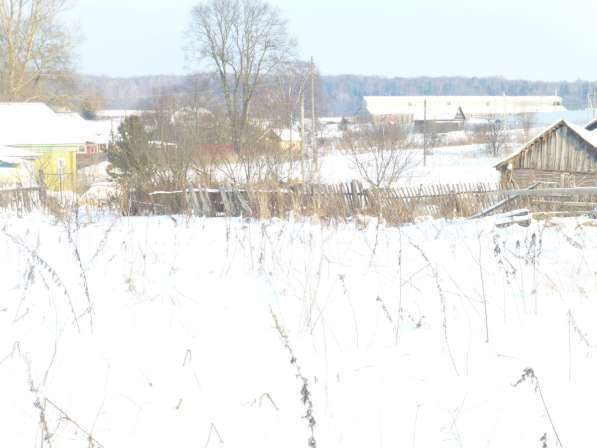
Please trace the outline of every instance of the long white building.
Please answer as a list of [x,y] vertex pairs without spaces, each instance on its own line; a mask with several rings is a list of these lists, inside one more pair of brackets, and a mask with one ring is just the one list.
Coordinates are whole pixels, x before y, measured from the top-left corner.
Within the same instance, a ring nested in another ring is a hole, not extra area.
[[424,120],[426,108],[426,119],[432,121],[464,121],[464,119],[533,113],[552,112],[558,112],[566,110],[562,103],[562,98],[558,96],[502,96],[364,96],[364,110],[378,121],[390,121],[402,123],[410,123]]

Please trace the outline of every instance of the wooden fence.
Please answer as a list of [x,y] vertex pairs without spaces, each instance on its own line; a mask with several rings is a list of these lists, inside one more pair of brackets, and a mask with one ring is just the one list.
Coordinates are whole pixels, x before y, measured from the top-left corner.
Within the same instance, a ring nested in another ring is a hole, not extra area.
[[[143,213],[156,214],[190,212],[203,216],[249,216],[261,218],[278,217],[285,217],[292,213],[303,215],[316,215],[332,218],[346,218],[360,214],[380,216],[390,222],[411,222],[421,216],[436,218],[445,218],[468,217],[480,212],[498,202],[508,198],[498,184],[481,183],[467,184],[427,185],[387,189],[375,189],[365,188],[358,182],[330,185],[299,185],[276,189],[194,188],[176,191],[157,191],[149,194],[147,198],[136,201],[136,207]],[[517,205],[507,200],[502,209],[509,209]]]
[[45,201],[45,190],[38,187],[31,187],[27,188],[21,187],[16,188],[0,189],[0,209],[13,211],[20,215],[41,208]]
[[[379,216],[391,223],[414,222],[418,217],[445,218],[449,219],[461,217],[472,218],[523,208],[536,212],[570,215],[590,213],[597,208],[597,187],[559,188],[536,183],[527,189],[504,189],[498,184],[481,183],[432,185],[386,189],[376,189],[366,188],[357,181],[349,183],[330,185],[297,185],[272,189],[202,188],[190,187],[186,190],[170,191],[158,191],[142,196],[127,197],[121,210],[128,214],[172,214],[191,213],[198,216],[242,216],[260,218],[285,218],[292,214],[307,216],[315,215],[331,219],[346,219],[359,215]],[[20,215],[48,205],[45,188],[0,188],[0,209],[11,210]]]

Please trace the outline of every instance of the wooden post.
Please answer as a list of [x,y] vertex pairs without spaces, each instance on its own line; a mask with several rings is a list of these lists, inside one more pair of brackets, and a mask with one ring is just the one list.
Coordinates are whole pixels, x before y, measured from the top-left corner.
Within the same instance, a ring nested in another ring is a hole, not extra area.
[[315,72],[314,61],[311,57],[311,106],[312,124],[311,128],[312,134],[312,146],[314,162],[314,167],[316,175],[317,183],[320,184],[319,163],[319,157],[317,143],[317,131],[315,111]]
[[193,214],[196,216],[201,216],[203,213],[204,215],[203,211],[200,206],[194,188],[191,184],[189,181],[188,186],[188,194],[190,197],[190,201],[192,205]]
[[303,185],[305,182],[305,158],[304,135],[304,125],[305,113],[304,94],[304,90],[301,86],[300,99],[300,135],[301,143],[300,141],[301,161],[301,173]]
[[40,169],[39,174],[39,179],[38,184],[39,190],[39,195],[40,201],[42,206],[46,207],[47,193],[47,188],[44,171]]
[[424,133],[423,140],[423,166],[426,166],[427,144],[427,100],[425,97],[424,102],[424,112],[423,131],[423,135]]

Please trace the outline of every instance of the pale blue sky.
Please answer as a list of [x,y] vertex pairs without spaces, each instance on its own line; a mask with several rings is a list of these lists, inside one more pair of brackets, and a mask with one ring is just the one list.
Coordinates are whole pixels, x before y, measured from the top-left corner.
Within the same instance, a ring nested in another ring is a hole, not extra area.
[[[594,44],[597,40],[597,0],[287,0],[270,0],[282,9],[289,22],[291,32],[298,40],[302,57],[313,56],[324,74],[374,74],[386,76],[432,76],[451,75],[480,76],[499,75],[511,78],[554,80],[597,79],[597,61]],[[187,25],[190,9],[198,0],[78,0],[79,4],[71,14],[77,20],[84,39],[80,45],[78,69],[84,73],[120,76],[189,72],[184,59],[182,34]]]

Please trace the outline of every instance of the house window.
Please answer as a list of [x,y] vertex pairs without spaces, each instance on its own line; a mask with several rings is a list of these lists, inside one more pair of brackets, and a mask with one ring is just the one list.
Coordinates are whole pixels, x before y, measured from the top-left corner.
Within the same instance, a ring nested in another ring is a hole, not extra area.
[[78,153],[80,154],[84,154],[88,151],[86,151],[86,147],[83,145],[82,145],[78,147]]

